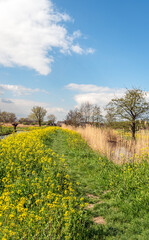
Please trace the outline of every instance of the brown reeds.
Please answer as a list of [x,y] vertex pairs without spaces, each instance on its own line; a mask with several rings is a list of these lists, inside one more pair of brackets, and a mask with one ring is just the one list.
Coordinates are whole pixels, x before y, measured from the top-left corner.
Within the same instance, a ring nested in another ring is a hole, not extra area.
[[110,160],[118,164],[123,164],[121,163],[128,162],[139,161],[149,156],[149,131],[147,130],[142,130],[136,134],[136,141],[131,140],[131,134],[120,131],[120,132],[110,128],[104,128],[106,127],[99,128],[91,126],[86,126],[85,128],[79,127],[75,128],[71,126],[69,126],[63,125],[63,128],[68,128],[66,129],[74,130],[81,134],[82,137],[87,140],[88,144],[95,150],[99,152]]

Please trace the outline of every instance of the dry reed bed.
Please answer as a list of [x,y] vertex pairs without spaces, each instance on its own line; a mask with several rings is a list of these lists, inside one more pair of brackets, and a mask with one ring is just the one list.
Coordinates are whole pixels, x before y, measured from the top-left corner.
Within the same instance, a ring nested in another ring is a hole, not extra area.
[[109,128],[103,128],[105,127],[100,128],[89,126],[83,127],[85,128],[79,127],[75,128],[75,127],[63,125],[63,128],[68,128],[66,129],[74,130],[81,134],[82,137],[87,140],[88,144],[95,150],[99,152],[103,155],[117,164],[119,163],[119,164],[130,161],[139,161],[141,160],[149,157],[149,131],[147,130],[143,130],[139,131],[136,135],[136,140],[135,142],[131,140],[131,134],[129,133],[119,132],[113,129]]

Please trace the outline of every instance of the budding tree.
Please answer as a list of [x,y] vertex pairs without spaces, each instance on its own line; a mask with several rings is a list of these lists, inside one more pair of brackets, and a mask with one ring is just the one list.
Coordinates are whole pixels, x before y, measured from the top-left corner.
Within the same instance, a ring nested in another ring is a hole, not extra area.
[[54,114],[51,114],[47,116],[48,122],[50,124],[54,125],[55,121],[56,123],[56,118]]
[[132,89],[130,90],[126,90],[126,91],[123,97],[119,98],[112,99],[110,103],[107,105],[107,109],[112,107],[115,114],[115,116],[119,117],[119,119],[129,121],[131,127],[132,137],[135,141],[136,125],[136,120],[143,119],[145,119],[147,115],[149,112],[149,104],[146,100],[145,95],[146,97],[146,93],[143,91],[139,89]]
[[11,123],[16,121],[16,115],[14,113],[8,112],[2,111],[4,112],[0,112],[0,122],[7,123]]
[[41,125],[41,124],[47,112],[45,108],[44,110],[44,108],[39,106],[36,106],[32,108],[31,113],[29,116],[29,118],[37,121],[39,125],[40,127]]

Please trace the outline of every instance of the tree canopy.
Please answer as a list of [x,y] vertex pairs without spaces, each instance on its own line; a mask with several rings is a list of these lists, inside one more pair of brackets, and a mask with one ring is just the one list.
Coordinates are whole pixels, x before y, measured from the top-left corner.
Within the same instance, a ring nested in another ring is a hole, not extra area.
[[8,112],[2,111],[4,112],[0,112],[0,122],[7,123],[12,123],[16,121],[16,119],[17,119],[15,114],[10,112]]
[[112,99],[110,103],[107,106],[107,110],[110,110],[110,107],[113,111],[113,112],[118,119],[123,120],[128,120],[130,123],[132,134],[132,138],[135,139],[136,125],[136,120],[140,119],[144,119],[146,118],[148,113],[149,113],[149,104],[146,100],[146,93],[140,89],[137,89],[136,88],[129,90],[127,89],[123,97],[119,98]]
[[29,118],[37,121],[39,125],[40,127],[41,125],[41,124],[47,112],[46,109],[45,109],[42,107],[38,106],[34,106],[31,110],[31,112],[29,116]]

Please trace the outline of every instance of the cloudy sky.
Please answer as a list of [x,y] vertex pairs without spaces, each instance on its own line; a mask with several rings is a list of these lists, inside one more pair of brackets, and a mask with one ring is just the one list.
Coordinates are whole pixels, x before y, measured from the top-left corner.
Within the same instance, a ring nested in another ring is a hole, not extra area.
[[149,92],[149,16],[149,2],[146,0],[127,0],[123,1],[115,0],[53,0],[0,0],[0,111],[14,112],[19,117],[27,117],[33,106],[43,106],[48,112],[56,115],[58,120],[63,120],[68,111],[86,101],[98,104],[103,109],[106,104],[115,96],[122,96],[126,88],[137,87]]

